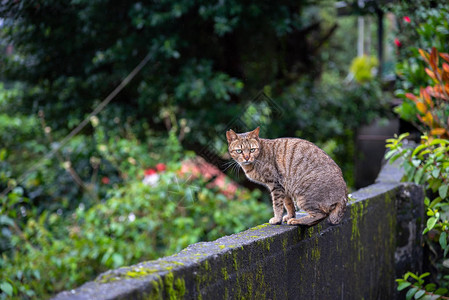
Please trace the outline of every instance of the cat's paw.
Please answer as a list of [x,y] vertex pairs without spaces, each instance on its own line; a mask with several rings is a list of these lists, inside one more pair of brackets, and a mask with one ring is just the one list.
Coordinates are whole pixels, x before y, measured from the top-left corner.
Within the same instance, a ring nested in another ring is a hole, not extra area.
[[282,221],[285,222],[289,222],[287,221],[291,219],[295,217],[293,216],[286,215],[284,216]]
[[290,218],[287,222],[288,225],[295,225],[299,224],[298,221],[298,219],[292,218]]
[[281,224],[282,221],[281,218],[276,218],[274,217],[269,220],[269,224],[273,225],[277,225]]

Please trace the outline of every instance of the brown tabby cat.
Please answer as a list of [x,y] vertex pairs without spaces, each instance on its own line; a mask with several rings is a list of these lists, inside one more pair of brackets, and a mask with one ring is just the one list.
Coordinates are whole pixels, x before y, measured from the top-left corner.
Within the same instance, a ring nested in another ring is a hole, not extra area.
[[[310,142],[297,138],[259,139],[259,127],[250,132],[237,134],[232,130],[227,131],[228,149],[231,156],[243,169],[247,177],[252,181],[265,185],[270,191],[273,203],[274,217],[269,220],[269,224],[279,224],[283,221],[291,225],[303,225],[312,226],[329,216],[330,223],[338,224],[343,217],[348,199],[347,194],[347,187],[339,167],[325,152]],[[293,201],[295,200],[298,207],[306,211],[309,215],[296,219],[295,208]],[[288,214],[282,218],[285,206]]]

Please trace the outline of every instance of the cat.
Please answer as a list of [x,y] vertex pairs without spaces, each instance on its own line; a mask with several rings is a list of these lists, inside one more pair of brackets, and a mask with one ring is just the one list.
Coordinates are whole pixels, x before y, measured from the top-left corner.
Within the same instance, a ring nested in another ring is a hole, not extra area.
[[[300,225],[313,226],[320,222],[327,217],[331,224],[338,224],[343,218],[348,200],[346,183],[343,178],[341,170],[335,162],[322,150],[311,142],[297,138],[264,139],[259,137],[260,126],[250,132],[237,134],[232,129],[226,132],[229,154],[240,166],[249,180],[266,186],[270,191],[273,204],[274,217],[268,221],[273,225],[285,222],[290,225]],[[298,206],[309,214],[297,219],[293,200]],[[283,218],[284,206],[287,213]]]

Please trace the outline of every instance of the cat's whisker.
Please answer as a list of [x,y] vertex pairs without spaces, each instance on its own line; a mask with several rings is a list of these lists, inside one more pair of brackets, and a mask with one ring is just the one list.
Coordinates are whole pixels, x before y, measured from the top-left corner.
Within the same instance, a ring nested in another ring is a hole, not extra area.
[[235,165],[237,163],[233,160],[228,162],[227,161],[224,165],[223,163],[223,166],[226,166],[224,170],[222,171],[224,172],[230,168],[231,167]]
[[239,172],[241,167],[237,162],[233,167],[233,168],[234,175],[235,173],[238,177],[239,176]]
[[241,168],[240,164],[236,162],[233,166],[233,172],[238,176],[239,176],[239,172]]
[[235,160],[232,159],[228,161],[223,163],[222,166],[223,167],[231,165],[236,162],[235,161]]

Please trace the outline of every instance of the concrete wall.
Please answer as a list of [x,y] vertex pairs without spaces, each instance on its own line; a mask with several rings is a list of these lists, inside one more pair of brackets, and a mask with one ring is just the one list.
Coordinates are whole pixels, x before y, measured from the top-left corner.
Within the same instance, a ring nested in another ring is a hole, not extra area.
[[273,226],[264,224],[237,234],[221,238],[215,241],[193,244],[176,255],[110,271],[100,275],[95,281],[87,283],[79,288],[56,295],[56,299],[222,299],[393,299],[397,297],[394,279],[400,276],[407,270],[420,271],[422,262],[421,234],[423,225],[423,192],[420,187],[409,183],[400,183],[401,171],[393,166],[387,165],[382,170],[376,183],[354,193],[342,223],[333,227],[325,221],[312,228],[295,227],[284,225]]

